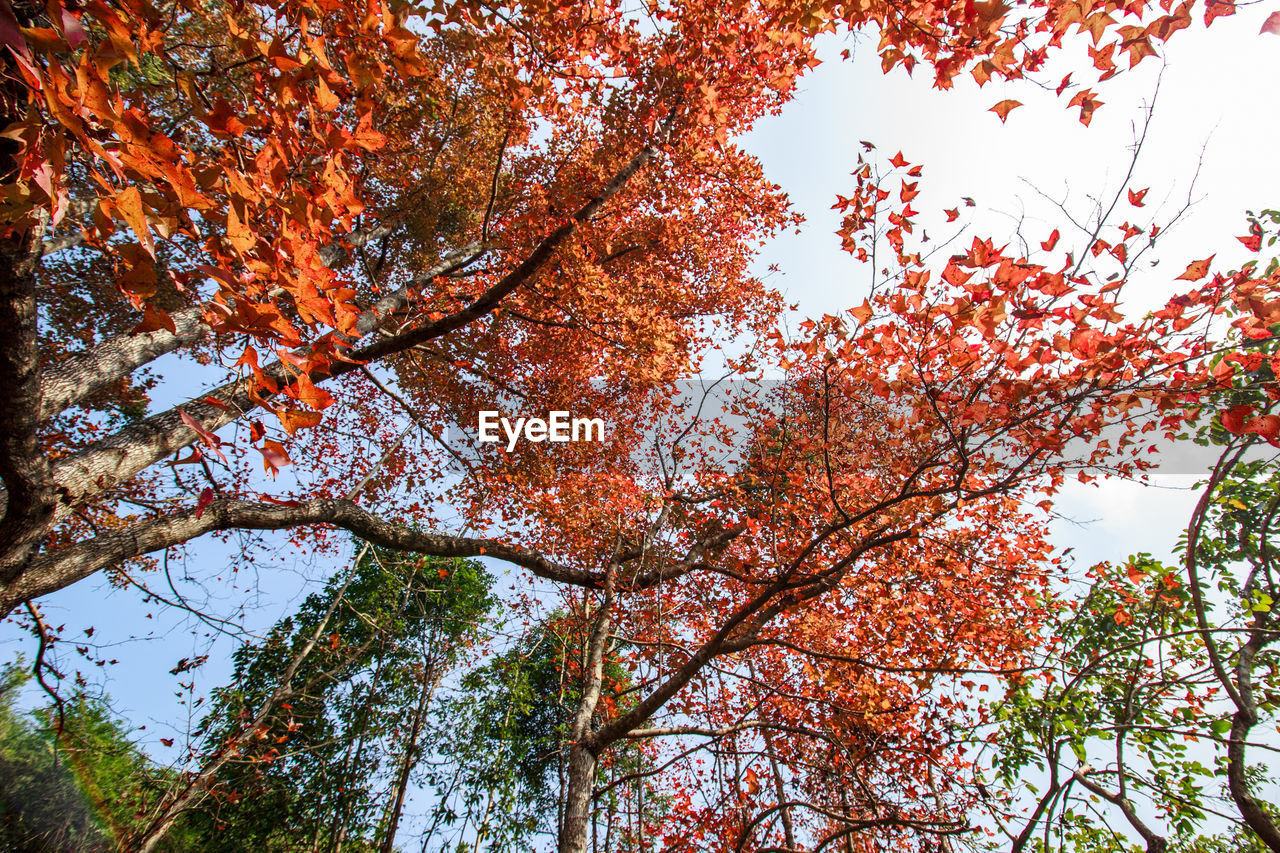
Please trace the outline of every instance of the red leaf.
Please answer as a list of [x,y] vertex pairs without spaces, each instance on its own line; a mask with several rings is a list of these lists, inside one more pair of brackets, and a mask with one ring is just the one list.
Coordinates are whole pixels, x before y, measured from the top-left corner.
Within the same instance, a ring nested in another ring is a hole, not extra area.
[[901,168],[908,165],[908,161],[905,160],[901,151],[899,151],[890,161],[891,165]]
[[1054,93],[1060,96],[1064,90],[1068,87],[1072,74],[1068,74],[1062,78]]
[[196,508],[196,519],[201,518],[206,508],[214,499],[214,490],[210,487],[206,487],[201,493],[198,500]]
[[1220,420],[1223,428],[1232,433],[1239,434],[1243,432],[1245,424],[1245,418],[1253,414],[1254,408],[1246,404],[1240,404],[1220,413]]
[[[1260,251],[1262,241],[1263,233],[1260,225],[1255,222],[1250,226],[1250,235],[1236,238],[1250,251],[1255,252]],[[1280,15],[1280,13],[1275,14]]]
[[947,222],[953,222],[958,218],[959,214],[958,209],[947,209],[943,212],[945,212],[947,216]]
[[1268,33],[1280,35],[1280,11],[1273,13],[1267,18],[1258,34],[1264,34]]
[[1209,267],[1211,262],[1216,255],[1212,255],[1208,258],[1190,263],[1185,272],[1181,275],[1177,277],[1177,280],[1197,281],[1205,277],[1208,273]]
[[1140,207],[1144,206],[1144,202],[1143,200],[1150,188],[1146,188],[1136,192],[1132,189],[1128,190],[1128,197],[1129,201],[1133,206]]
[[21,32],[21,26],[8,2],[0,2],[0,48],[8,47],[17,55],[25,59],[30,60],[30,52]]
[[1206,26],[1210,25],[1216,18],[1234,15],[1236,11],[1236,5],[1234,0],[1207,0],[1204,15],[1204,19]]
[[221,445],[221,440],[214,434],[193,418],[183,410],[179,409],[180,417],[184,424],[196,432],[202,441],[209,447],[215,450],[225,461],[225,457],[216,449]]
[[251,443],[255,443],[265,436],[265,428],[261,421],[255,419],[250,426],[250,437]]
[[1240,432],[1244,434],[1257,434],[1273,445],[1280,445],[1280,416],[1272,414],[1257,416],[1249,421]]
[[1054,229],[1046,241],[1041,242],[1041,246],[1044,251],[1052,251],[1056,245],[1060,237],[1060,233],[1058,229]]
[[60,16],[60,23],[65,39],[72,48],[78,48],[87,41],[87,35],[79,19],[68,9],[62,8]]

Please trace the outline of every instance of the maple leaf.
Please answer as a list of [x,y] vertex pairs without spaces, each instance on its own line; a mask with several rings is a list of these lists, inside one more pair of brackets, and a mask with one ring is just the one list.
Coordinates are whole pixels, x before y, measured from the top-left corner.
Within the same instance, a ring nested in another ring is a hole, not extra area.
[[1081,109],[1079,119],[1081,123],[1087,126],[1091,123],[1092,116],[1097,107],[1102,105],[1102,101],[1096,99],[1095,94],[1087,88],[1076,93],[1068,104],[1069,108],[1077,106]]
[[139,189],[131,186],[118,193],[113,199],[116,207],[147,253],[154,258],[155,254],[155,249]]
[[1236,11],[1236,3],[1232,0],[1206,0],[1204,15],[1204,22],[1206,26],[1210,25],[1219,17],[1224,17],[1234,15]]
[[198,519],[202,517],[203,513],[207,507],[214,500],[214,490],[210,487],[206,487],[201,493],[197,502],[195,517]]
[[1208,273],[1212,261],[1215,255],[1208,256],[1208,258],[1190,263],[1182,274],[1177,277],[1178,280],[1197,281],[1204,278]]
[[1018,100],[1006,99],[991,107],[989,111],[994,112],[999,116],[1003,124],[1006,121],[1008,114],[1014,109],[1022,105]]
[[258,449],[263,458],[264,470],[270,473],[274,478],[282,467],[289,465],[291,461],[284,447],[279,443],[271,439],[265,439],[262,447]]
[[334,94],[326,82],[323,75],[316,77],[316,104],[323,112],[331,112],[339,106],[340,102],[336,95]]
[[256,246],[257,240],[249,226],[237,212],[235,204],[228,207],[227,218],[227,238],[232,248],[241,255],[247,254]]
[[176,335],[176,326],[170,315],[165,311],[148,302],[144,307],[144,315],[143,320],[131,329],[131,334],[139,334],[164,329]]
[[909,165],[908,161],[905,160],[901,151],[899,151],[889,162],[895,167],[900,168]]
[[280,408],[275,411],[283,427],[290,436],[295,435],[299,429],[313,428],[320,423],[323,417],[322,412]]
[[1128,199],[1131,205],[1138,207],[1144,206],[1144,199],[1150,188],[1146,188],[1135,192],[1132,188],[1127,191]]
[[1251,252],[1256,252],[1260,251],[1262,243],[1263,233],[1261,226],[1254,222],[1250,229],[1250,234],[1246,236],[1242,236],[1235,238],[1239,241]]

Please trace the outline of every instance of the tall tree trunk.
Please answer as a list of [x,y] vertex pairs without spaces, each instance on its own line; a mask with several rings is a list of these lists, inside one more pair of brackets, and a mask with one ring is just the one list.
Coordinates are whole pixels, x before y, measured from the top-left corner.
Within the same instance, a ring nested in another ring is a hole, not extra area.
[[[0,350],[0,480],[4,487],[0,497],[0,584],[9,585],[21,574],[52,526],[56,502],[51,466],[42,449],[39,434],[41,388],[36,271],[48,212],[36,209],[24,220],[0,227],[0,332],[5,344]],[[6,49],[0,60],[0,126],[7,127],[19,120],[26,111],[28,91]],[[21,161],[26,154],[23,144],[12,138],[0,137],[0,191],[19,183]],[[3,601],[1,609],[6,615],[16,601]]]
[[564,824],[561,830],[558,849],[559,853],[587,853],[590,842],[591,806],[597,760],[597,756],[589,745],[575,742],[571,747],[568,769]]
[[434,666],[424,673],[423,690],[412,721],[410,735],[405,748],[395,788],[393,800],[388,812],[384,837],[379,849],[381,853],[393,853],[395,836],[402,813],[408,784],[411,772],[416,763],[418,743],[431,699],[439,682],[439,676],[432,672]]
[[592,735],[591,724],[601,696],[604,660],[611,627],[611,611],[614,599],[614,583],[616,564],[611,563],[606,572],[603,598],[589,642],[586,664],[584,668],[581,697],[571,725],[564,818],[559,833],[558,853],[587,853],[591,839],[590,831],[594,784],[600,746]]

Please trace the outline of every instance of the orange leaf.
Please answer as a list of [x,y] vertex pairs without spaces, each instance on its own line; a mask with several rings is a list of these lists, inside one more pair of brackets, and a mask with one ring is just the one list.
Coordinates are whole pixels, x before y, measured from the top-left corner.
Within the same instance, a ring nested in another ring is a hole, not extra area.
[[148,303],[144,308],[144,319],[131,330],[131,334],[137,334],[165,329],[172,333],[176,334],[176,325],[168,313],[163,310]]
[[1000,118],[1003,124],[1005,122],[1009,113],[1014,109],[1022,105],[1018,100],[1006,99],[993,106],[989,111],[995,112]]
[[263,447],[258,450],[263,455],[264,469],[275,477],[281,468],[292,463],[283,446],[279,443],[270,439],[264,439]]
[[304,373],[299,375],[296,384],[296,396],[301,402],[318,411],[327,407],[334,402],[334,398],[327,392],[315,386],[308,374]]
[[1104,102],[1095,99],[1094,94],[1091,90],[1085,89],[1077,93],[1068,104],[1069,107],[1078,106],[1080,109],[1080,122],[1087,126],[1090,124],[1093,112]]
[[138,238],[140,243],[151,257],[155,258],[155,249],[147,222],[143,203],[138,189],[132,186],[115,195],[114,201],[117,209],[131,229]]
[[316,92],[316,103],[322,111],[328,112],[337,108],[339,104],[339,100],[326,83],[323,76],[317,77]]
[[275,411],[285,430],[292,436],[300,429],[312,428],[321,422],[323,415],[318,411],[308,411],[282,408]]
[[247,254],[256,244],[256,240],[252,232],[245,223],[237,214],[236,205],[232,204],[228,207],[227,228],[227,237],[234,250],[241,255]]
[[1210,25],[1218,17],[1224,17],[1234,15],[1236,11],[1236,3],[1232,0],[1207,0],[1204,15],[1204,21],[1206,26]]
[[1185,272],[1181,275],[1177,277],[1177,280],[1197,281],[1205,277],[1208,273],[1209,267],[1211,262],[1216,255],[1212,255],[1208,258],[1190,263]]

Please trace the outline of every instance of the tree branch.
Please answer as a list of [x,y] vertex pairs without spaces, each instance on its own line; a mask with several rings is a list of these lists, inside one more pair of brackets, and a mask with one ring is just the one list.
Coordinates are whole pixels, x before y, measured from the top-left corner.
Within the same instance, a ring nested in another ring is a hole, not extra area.
[[492,557],[524,568],[545,579],[596,589],[604,582],[600,575],[554,562],[536,551],[491,539],[453,536],[413,530],[378,517],[349,500],[319,499],[289,506],[228,499],[212,501],[203,511],[193,509],[168,515],[95,537],[34,558],[20,578],[0,593],[0,618],[19,604],[40,597],[130,558],[176,546],[208,532],[233,529],[276,530],[306,525],[326,524],[346,529],[362,539],[387,548],[440,557]]

